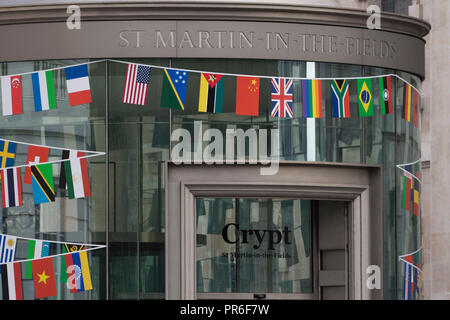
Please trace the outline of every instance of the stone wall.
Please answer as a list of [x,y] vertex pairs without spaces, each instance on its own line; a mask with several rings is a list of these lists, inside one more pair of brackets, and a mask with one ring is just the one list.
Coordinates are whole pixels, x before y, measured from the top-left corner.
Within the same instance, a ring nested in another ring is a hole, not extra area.
[[448,87],[448,80],[450,72],[450,44],[449,40],[450,28],[450,0],[421,0],[421,17],[432,25],[432,31],[426,38],[426,79],[423,84],[424,101],[422,115],[422,160],[430,162],[430,167],[423,170],[422,213],[423,251],[424,257],[423,276],[422,281],[424,299],[450,299],[450,183],[450,138],[450,91]]

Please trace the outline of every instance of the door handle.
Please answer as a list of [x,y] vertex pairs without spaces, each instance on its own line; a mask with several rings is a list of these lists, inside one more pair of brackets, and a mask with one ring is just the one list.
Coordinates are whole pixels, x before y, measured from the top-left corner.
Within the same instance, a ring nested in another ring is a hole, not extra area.
[[261,294],[254,294],[254,298],[257,299],[264,299],[266,298],[266,294],[265,294],[259,293]]

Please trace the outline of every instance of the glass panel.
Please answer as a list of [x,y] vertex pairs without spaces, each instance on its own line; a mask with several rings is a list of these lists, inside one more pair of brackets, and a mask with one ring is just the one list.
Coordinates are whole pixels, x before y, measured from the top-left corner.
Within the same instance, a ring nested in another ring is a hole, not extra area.
[[[251,128],[256,130],[278,128],[280,129],[280,158],[290,160],[305,160],[306,138],[306,120],[301,115],[299,95],[295,94],[293,103],[294,119],[279,119],[271,117],[271,101],[270,96],[271,88],[270,79],[262,78],[260,82],[259,109],[259,117],[236,115],[236,77],[230,76],[224,76],[224,96],[222,113],[218,114],[198,112],[200,77],[200,73],[189,73],[185,106],[184,110],[173,109],[172,132],[177,129],[184,128],[190,132],[192,144],[201,137],[194,137],[194,121],[202,121],[202,135],[205,130],[212,128],[220,130],[224,138],[228,129],[241,129],[245,131]],[[172,67],[219,72],[254,75],[286,76],[293,76],[298,77],[305,76],[306,68],[304,62],[294,61],[213,59],[177,59],[172,61]],[[294,90],[300,91],[299,81],[294,81]],[[247,159],[249,150],[247,145],[245,150]],[[203,141],[203,147],[207,146],[209,142]],[[235,158],[238,153],[234,151]],[[222,151],[226,154],[226,148]],[[193,159],[192,153],[189,159]],[[173,142],[174,146],[178,142]]]
[[[418,124],[418,128],[413,125],[413,108],[411,108],[411,122],[406,121],[404,116],[405,110],[405,83],[399,80],[396,88],[397,92],[396,101],[397,137],[396,152],[397,164],[405,164],[415,162],[421,158],[420,143],[420,110],[417,114],[419,118]],[[421,212],[417,216],[413,214],[413,210],[405,210],[402,206],[404,188],[403,183],[403,173],[397,169],[397,184],[396,221],[397,227],[396,242],[398,250],[397,255],[402,255],[414,252],[421,247]],[[397,260],[397,297],[402,300],[404,286],[403,282],[404,276],[404,264]],[[416,88],[421,91],[421,83],[420,79],[403,72],[399,72],[398,74]],[[420,162],[411,166],[412,173],[416,176],[420,177]],[[412,179],[413,182],[412,193],[416,190],[420,191],[420,185],[416,179]],[[419,260],[413,262],[422,265],[421,254],[419,254]],[[415,199],[413,193],[411,199]],[[416,260],[417,256],[413,258]]]
[[204,293],[220,292],[233,293],[312,293],[311,216],[310,200],[261,199],[199,198],[196,200],[197,220],[197,291]]
[[[391,276],[384,278],[385,297],[395,297],[395,278],[391,275],[395,274],[396,263],[395,222],[395,215],[391,214],[395,211],[395,205],[396,197],[395,193],[396,175],[396,167],[391,164],[396,163],[395,150],[395,121],[396,117],[395,112],[391,114],[382,115],[378,79],[374,79],[372,82],[374,105],[374,116],[364,119],[364,151],[365,163],[372,164],[383,164],[383,205],[384,221],[383,230],[384,234],[383,239],[384,260],[383,271]],[[394,70],[371,67],[364,67],[364,74],[369,75],[375,75],[392,74]],[[392,102],[395,102],[396,96],[396,90],[391,90]],[[392,85],[394,89],[399,81],[395,78],[391,78]]]
[[413,3],[413,1],[411,0],[382,0],[381,3],[381,7],[382,11],[384,11],[393,12],[398,14],[407,15],[409,14],[408,9]]
[[[145,106],[122,103],[122,96],[126,73],[127,65],[110,62],[109,75],[109,153],[110,163],[109,167],[110,185],[110,239],[112,243],[110,247],[111,257],[110,262],[111,278],[110,299],[164,298],[164,191],[162,163],[169,158],[170,110],[159,107],[162,84],[162,69],[151,68],[150,85]],[[136,58],[133,62],[167,66],[169,61],[165,59],[140,60]]]

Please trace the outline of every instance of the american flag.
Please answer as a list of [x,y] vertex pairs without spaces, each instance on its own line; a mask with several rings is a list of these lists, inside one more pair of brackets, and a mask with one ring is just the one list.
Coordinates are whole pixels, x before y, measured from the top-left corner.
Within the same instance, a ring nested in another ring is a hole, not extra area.
[[147,96],[149,82],[150,76],[150,67],[134,64],[128,64],[125,84],[123,94],[123,103],[133,104],[140,105],[145,105]]
[[271,82],[272,84],[272,111],[271,115],[274,117],[287,118],[285,117],[293,118],[292,104],[293,100],[293,91],[292,86],[293,80],[284,78],[272,78]]

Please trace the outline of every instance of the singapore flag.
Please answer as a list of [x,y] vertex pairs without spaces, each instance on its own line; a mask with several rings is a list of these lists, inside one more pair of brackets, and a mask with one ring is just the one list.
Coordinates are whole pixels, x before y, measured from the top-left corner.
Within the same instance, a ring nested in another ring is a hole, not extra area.
[[22,114],[22,106],[21,83],[21,77],[18,75],[14,75],[12,76],[2,76],[1,79],[2,101],[2,108],[4,116]]

